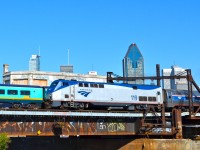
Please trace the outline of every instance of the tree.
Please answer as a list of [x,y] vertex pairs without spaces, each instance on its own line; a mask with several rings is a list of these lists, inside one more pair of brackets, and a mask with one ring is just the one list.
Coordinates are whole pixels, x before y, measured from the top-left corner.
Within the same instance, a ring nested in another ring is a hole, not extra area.
[[7,133],[1,133],[0,136],[0,150],[6,150],[8,147],[8,145],[11,141],[9,137],[8,138]]

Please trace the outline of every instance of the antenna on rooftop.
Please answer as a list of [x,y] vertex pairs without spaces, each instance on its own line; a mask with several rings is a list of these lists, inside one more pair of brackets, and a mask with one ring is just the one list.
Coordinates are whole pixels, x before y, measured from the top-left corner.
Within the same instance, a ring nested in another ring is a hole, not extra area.
[[69,48],[68,50],[68,66],[69,64]]
[[38,50],[39,52],[39,54],[38,54],[40,58],[40,45]]

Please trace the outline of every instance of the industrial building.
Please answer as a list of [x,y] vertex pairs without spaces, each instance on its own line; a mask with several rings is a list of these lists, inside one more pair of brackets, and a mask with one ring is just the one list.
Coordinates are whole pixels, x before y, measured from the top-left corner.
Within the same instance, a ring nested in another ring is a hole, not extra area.
[[15,84],[32,85],[49,86],[54,80],[59,79],[65,79],[72,80],[70,79],[82,81],[101,82],[106,82],[106,76],[100,76],[99,74],[98,76],[96,71],[89,71],[88,74],[77,74],[65,72],[53,72],[35,71],[9,71],[9,66],[8,64],[4,64],[3,67],[3,83],[6,84]]

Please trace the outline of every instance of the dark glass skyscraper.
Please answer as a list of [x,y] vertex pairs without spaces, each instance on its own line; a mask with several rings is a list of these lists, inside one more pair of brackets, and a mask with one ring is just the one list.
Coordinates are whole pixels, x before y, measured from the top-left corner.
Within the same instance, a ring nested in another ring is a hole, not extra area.
[[[136,44],[131,44],[129,47],[127,52],[123,60],[123,77],[144,77],[144,60],[142,55]],[[137,80],[135,81],[125,81],[125,83],[138,84],[144,84],[144,81],[142,80]]]

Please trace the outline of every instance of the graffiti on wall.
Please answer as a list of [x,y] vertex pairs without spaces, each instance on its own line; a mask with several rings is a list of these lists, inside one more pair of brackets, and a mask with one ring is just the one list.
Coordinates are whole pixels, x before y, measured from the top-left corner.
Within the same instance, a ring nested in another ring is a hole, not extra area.
[[[130,123],[128,125],[125,120],[116,118],[113,119],[101,118],[54,118],[50,120],[50,119],[38,117],[38,118],[34,117],[18,118],[19,117],[13,118],[6,118],[6,117],[0,119],[0,132],[6,132],[10,135],[54,135],[57,131],[59,136],[59,134],[68,135],[98,135],[103,134],[107,135],[115,133],[117,134],[129,132],[135,132],[134,129],[133,129],[129,127]],[[133,122],[130,124],[134,124],[134,120]]]

